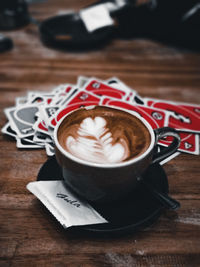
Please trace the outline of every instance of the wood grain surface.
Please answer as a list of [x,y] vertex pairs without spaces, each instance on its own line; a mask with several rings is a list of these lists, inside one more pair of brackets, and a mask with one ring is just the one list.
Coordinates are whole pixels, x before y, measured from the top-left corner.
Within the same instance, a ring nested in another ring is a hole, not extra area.
[[[25,266],[139,266],[200,266],[200,166],[199,156],[192,155],[183,153],[166,164],[164,168],[168,176],[170,191],[171,195],[181,202],[181,208],[176,212],[166,211],[154,225],[137,233],[119,236],[99,236],[64,230],[35,197],[27,191],[26,186],[28,182],[35,181],[40,168],[47,158],[44,150],[19,150],[11,138],[0,134],[0,164],[1,168],[0,177],[0,266]],[[36,90],[49,91],[62,82],[76,83],[78,75],[93,76],[103,79],[116,76],[132,88],[136,89],[141,96],[146,96],[192,103],[200,104],[200,54],[146,39],[138,39],[124,40],[114,39],[106,46],[98,50],[83,52],[61,52],[45,47],[40,41],[37,27],[31,24],[21,29],[4,33],[14,40],[14,49],[8,52],[0,54],[0,128],[6,123],[6,118],[3,112],[4,108],[14,105],[16,97],[25,95],[29,90]],[[50,0],[44,3],[32,4],[30,8],[31,15],[39,20],[73,9],[78,10],[93,1]]]

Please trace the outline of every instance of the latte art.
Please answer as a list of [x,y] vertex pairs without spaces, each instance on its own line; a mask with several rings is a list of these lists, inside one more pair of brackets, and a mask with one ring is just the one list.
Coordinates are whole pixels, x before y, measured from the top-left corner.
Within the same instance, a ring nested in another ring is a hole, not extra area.
[[73,155],[84,160],[87,159],[87,161],[99,163],[114,163],[121,162],[128,158],[130,154],[127,143],[123,138],[119,138],[118,142],[113,143],[113,139],[112,134],[106,126],[107,123],[105,119],[101,117],[96,117],[93,119],[90,117],[84,119],[78,128],[77,126],[71,131],[75,134],[67,136],[66,141],[66,147],[69,152]]
[[131,114],[124,111],[102,106],[94,106],[96,107],[85,108],[81,108],[70,113],[62,122],[58,130],[58,140],[63,149],[77,159],[81,160],[85,163],[96,163],[102,165],[118,164],[119,163],[130,160],[143,154],[149,147],[151,138],[148,130],[144,124],[136,117]]

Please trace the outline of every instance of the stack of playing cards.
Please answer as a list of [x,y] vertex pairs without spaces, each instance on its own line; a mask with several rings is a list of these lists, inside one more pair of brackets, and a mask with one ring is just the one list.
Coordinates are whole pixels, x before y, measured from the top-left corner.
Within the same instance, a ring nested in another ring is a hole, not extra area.
[[[61,84],[50,92],[37,92],[39,91],[30,92],[24,97],[20,97],[16,99],[16,106],[5,109],[5,113],[8,119],[8,123],[3,127],[2,132],[16,138],[17,148],[45,148],[48,156],[54,155],[53,136],[53,131],[56,125],[66,114],[75,109],[86,106],[93,105],[102,105],[118,107],[136,112],[149,122],[153,129],[168,126],[176,129],[180,132],[181,143],[178,151],[199,155],[200,112],[200,105],[181,103],[170,101],[140,97],[138,93],[134,90],[115,77],[104,81],[94,78],[80,77],[78,79],[76,85],[68,84]],[[159,142],[159,145],[166,146],[172,141],[170,137]]]

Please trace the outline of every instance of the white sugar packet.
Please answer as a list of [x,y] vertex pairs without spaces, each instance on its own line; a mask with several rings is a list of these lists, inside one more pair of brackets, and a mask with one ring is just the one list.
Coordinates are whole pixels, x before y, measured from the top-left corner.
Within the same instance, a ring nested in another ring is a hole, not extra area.
[[67,228],[73,226],[94,224],[107,223],[107,221],[85,201],[81,200],[64,186],[63,181],[58,180],[54,181],[39,181],[31,182],[27,185],[27,189],[37,197],[64,227]]
[[106,6],[104,4],[100,4],[95,6],[90,7],[80,10],[80,13],[79,13],[82,20],[85,25],[86,29],[90,32],[92,32],[98,29],[106,26],[110,26],[114,24],[114,22],[110,15],[108,10]]

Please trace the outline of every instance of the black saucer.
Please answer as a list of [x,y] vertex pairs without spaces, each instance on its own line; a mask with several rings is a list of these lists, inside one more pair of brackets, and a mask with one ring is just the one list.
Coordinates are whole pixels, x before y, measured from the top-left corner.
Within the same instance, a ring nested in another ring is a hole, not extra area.
[[[110,223],[102,224],[98,224],[75,227],[83,230],[102,233],[122,232],[122,233],[131,231],[133,232],[145,227],[149,226],[157,220],[161,214],[164,207],[142,184],[139,184],[137,188],[126,197],[119,201],[115,202],[111,204],[97,204],[89,203]],[[150,166],[143,177],[143,179],[147,180],[152,184],[162,193],[168,193],[168,182],[167,177],[162,167],[158,163]],[[60,168],[54,156],[53,158],[48,159],[41,168],[38,174],[37,180],[62,180],[62,173]]]

